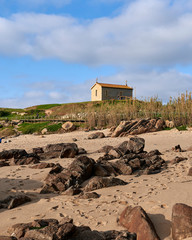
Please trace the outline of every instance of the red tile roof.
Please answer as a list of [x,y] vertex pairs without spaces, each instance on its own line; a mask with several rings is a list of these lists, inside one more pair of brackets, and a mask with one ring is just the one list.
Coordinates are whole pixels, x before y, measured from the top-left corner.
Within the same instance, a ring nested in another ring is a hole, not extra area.
[[101,87],[114,88],[128,89],[132,90],[134,89],[126,85],[122,85],[112,84],[100,83],[96,82],[92,87],[91,89],[97,84],[101,86]]

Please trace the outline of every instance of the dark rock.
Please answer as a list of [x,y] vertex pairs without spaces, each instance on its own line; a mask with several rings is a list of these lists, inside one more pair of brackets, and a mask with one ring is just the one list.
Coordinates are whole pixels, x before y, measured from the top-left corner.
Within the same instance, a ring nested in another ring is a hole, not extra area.
[[156,150],[151,150],[151,151],[145,154],[145,157],[151,157],[155,155],[163,155],[158,151],[160,150],[154,149]]
[[112,165],[117,173],[121,175],[131,175],[132,173],[132,167],[126,163],[127,162],[123,160],[119,160],[113,163],[112,164]]
[[85,185],[84,191],[87,192],[102,188],[110,187],[120,185],[126,185],[127,183],[120,179],[111,177],[101,177],[95,176],[97,177],[94,177],[90,180],[86,186]]
[[28,230],[25,234],[25,238],[29,238],[37,240],[42,240],[46,239],[47,240],[51,240],[56,239],[56,234],[58,230],[58,225],[50,225],[48,226],[47,226],[41,229],[32,229]]
[[71,186],[75,184],[75,179],[72,179],[72,176],[66,171],[64,171],[55,175],[54,174],[50,174],[46,177],[45,182],[45,184],[40,192],[42,194],[50,193],[55,192],[61,192],[65,191]]
[[32,226],[32,224],[30,223],[25,223],[27,224],[21,223],[20,224],[16,224],[9,228],[7,232],[11,235],[16,237],[18,239],[22,238],[22,236],[23,238],[27,230],[29,230]]
[[30,199],[29,197],[24,195],[19,195],[21,196],[16,196],[13,198],[8,206],[8,210],[9,209],[15,208],[23,204],[31,201],[31,197]]
[[145,211],[140,206],[134,207],[129,206],[125,208],[125,209],[121,214],[119,219],[119,223],[123,226],[127,228],[128,231],[133,232],[137,234],[137,239],[140,240],[160,240],[151,221]]
[[60,158],[74,158],[77,153],[77,150],[71,146],[66,146],[68,147],[64,147],[60,154]]
[[54,219],[50,218],[52,219],[38,219],[34,220],[31,224],[30,222],[30,226],[32,226],[34,228],[41,228],[51,225],[55,225],[59,224],[58,220]]
[[83,148],[79,148],[78,155],[85,154],[87,154],[87,151]]
[[170,161],[171,164],[175,164],[180,162],[183,161],[187,160],[187,158],[181,157],[176,156],[175,158]]
[[104,146],[96,152],[101,153],[105,152],[103,153],[108,154],[111,149],[113,149],[113,146],[107,145],[105,146]]
[[92,175],[99,176],[117,176],[118,174],[113,165],[113,163],[106,161],[101,161],[97,162],[94,166],[94,174]]
[[177,145],[171,149],[174,151],[177,152],[182,152],[183,151],[180,146],[181,145]]
[[30,168],[34,169],[38,169],[51,168],[55,166],[55,164],[53,163],[40,162],[42,163],[35,165]]
[[108,153],[103,156],[98,158],[97,162],[106,161],[112,160],[116,158],[114,155],[109,155]]
[[33,153],[37,154],[44,153],[44,152],[43,148],[39,147],[37,148],[33,148],[32,151],[33,149]]
[[53,166],[49,173],[49,174],[60,173],[63,169],[63,167],[58,163],[54,166]]
[[[95,162],[94,160],[85,156],[80,156],[72,162],[69,166],[68,169],[64,169],[63,171],[58,173],[54,173],[53,168],[51,171],[48,175],[45,180],[45,184],[42,189],[40,193],[42,194],[54,192],[61,192],[66,191],[69,187],[73,186],[76,187],[76,185],[80,184],[92,176]],[[58,171],[60,171],[60,167],[58,167]]]
[[94,166],[94,175],[97,176],[105,177],[110,176],[110,174],[100,163],[96,163]]
[[40,159],[48,159],[57,158],[62,157],[60,158],[67,157],[73,157],[78,154],[78,148],[77,144],[73,143],[60,143],[56,144],[49,144],[45,147],[44,151],[45,152],[38,155],[42,158]]
[[103,232],[105,237],[105,240],[127,240],[125,239],[130,240],[136,240],[137,238],[136,234],[134,233],[129,233],[129,232],[124,230],[124,231],[119,232],[119,231],[112,230],[110,231]]
[[101,138],[105,138],[105,136],[103,132],[95,132],[97,133],[93,133],[88,136],[88,139],[94,139]]
[[125,155],[125,154],[129,153],[129,148],[128,141],[125,141],[123,142],[116,147],[116,148],[120,150],[121,154],[121,155]]
[[0,160],[0,167],[9,166],[9,163],[5,160]]
[[189,206],[181,203],[178,203],[174,205],[172,211],[172,236],[173,240],[177,240],[186,239],[192,237],[192,207]]
[[23,156],[19,158],[12,158],[10,162],[10,165],[26,165],[39,163],[40,161],[39,162],[40,158],[38,157],[39,156],[33,153],[30,154],[25,155],[27,156]]
[[114,158],[120,158],[122,155],[121,151],[117,148],[114,148],[110,150],[108,154],[109,155],[113,157]]
[[133,153],[139,153],[143,152],[143,151],[145,144],[145,140],[142,138],[138,138],[134,137],[136,138],[130,138],[130,139],[128,143],[128,150]]
[[[92,231],[88,226],[82,226],[78,227],[73,224],[73,219],[64,218],[59,222],[54,219],[48,219],[36,220],[30,223],[24,224],[17,224],[13,226],[13,227],[9,229],[9,233],[16,236],[18,240],[136,240],[136,234],[132,234],[127,231],[115,231],[115,230],[103,232],[96,231]],[[12,237],[7,237],[1,240],[12,240],[17,239]]]
[[77,179],[80,184],[84,181],[88,179],[92,176],[95,162],[93,159],[89,158],[86,156],[80,156],[72,162],[69,166],[67,170]]
[[136,170],[141,169],[141,168],[143,161],[142,161],[138,158],[136,158],[131,160],[130,159],[129,164],[132,170],[133,168],[134,172]]
[[10,150],[5,150],[1,152],[0,153],[0,159],[9,159],[13,158],[17,159],[28,155],[27,152],[23,149],[12,149]]
[[76,227],[73,223],[67,222],[63,224],[59,227],[59,228],[56,235],[57,235],[58,239],[66,239],[75,233],[76,229]]

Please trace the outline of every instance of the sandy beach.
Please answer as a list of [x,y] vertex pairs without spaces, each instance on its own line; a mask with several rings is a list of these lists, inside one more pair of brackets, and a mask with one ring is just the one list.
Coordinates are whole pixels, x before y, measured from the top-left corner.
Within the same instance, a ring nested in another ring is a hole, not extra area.
[[[168,168],[157,174],[149,175],[121,175],[117,177],[129,183],[124,186],[119,186],[95,190],[101,197],[97,199],[79,199],[75,196],[67,196],[63,194],[39,194],[41,188],[44,180],[51,168],[43,169],[31,169],[30,165],[1,167],[0,170],[0,199],[4,199],[8,195],[19,193],[25,193],[32,198],[32,202],[20,206],[10,210],[4,209],[0,209],[0,235],[7,235],[7,229],[14,224],[19,223],[29,222],[35,219],[44,218],[55,218],[59,220],[66,216],[73,218],[75,226],[86,225],[90,226],[92,230],[122,230],[124,227],[117,225],[117,218],[127,205],[138,206],[142,206],[153,222],[158,234],[162,240],[166,240],[170,239],[170,229],[172,208],[175,203],[183,203],[192,206],[192,193],[191,188],[192,176],[187,176],[189,168],[192,166],[192,151],[174,152],[171,148],[179,144],[184,151],[192,145],[192,131],[179,131],[173,130],[142,134],[138,136],[145,139],[145,151],[157,149],[163,154],[162,157],[167,162],[173,159],[177,156],[186,158],[188,159],[177,164],[172,164],[168,163]],[[59,143],[69,143],[73,142],[73,137],[77,139],[76,144],[87,151],[87,156],[96,160],[104,154],[95,152],[105,145],[110,145],[114,146],[128,139],[128,137],[116,138],[108,137],[100,139],[89,140],[88,135],[93,132],[75,131],[70,133],[46,135],[45,136],[35,135],[21,135],[17,137],[6,139],[7,143],[2,142],[0,145],[0,151],[11,149],[24,149],[28,152],[32,152],[32,148],[37,147],[43,147],[48,144]],[[45,160],[47,162],[60,163],[63,167],[67,167],[74,159],[71,158]],[[110,131],[107,129],[102,131],[107,136]]]

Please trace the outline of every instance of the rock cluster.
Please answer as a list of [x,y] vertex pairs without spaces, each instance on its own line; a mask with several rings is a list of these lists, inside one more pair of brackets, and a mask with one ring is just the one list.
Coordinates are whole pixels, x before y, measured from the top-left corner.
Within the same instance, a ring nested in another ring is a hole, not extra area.
[[5,238],[0,236],[0,239],[5,240],[9,239],[22,240],[40,240],[44,239],[49,240],[91,240],[127,240],[136,240],[136,234],[125,231],[118,231],[114,230],[102,232],[97,231],[93,231],[87,226],[82,226],[78,227],[73,224],[73,220],[68,218],[64,218],[59,222],[55,219],[47,219],[35,220],[29,223],[23,223],[14,225],[7,231],[12,237]]
[[[44,239],[51,240],[91,240],[136,240],[160,240],[159,236],[158,236],[153,224],[149,217],[143,208],[139,206],[131,207],[133,206],[127,206],[120,215],[118,221],[119,224],[126,228],[126,230],[120,231],[113,230],[101,232],[93,230],[93,231],[87,226],[80,226],[78,227],[74,225],[73,220],[67,217],[63,218],[60,222],[55,219],[39,219],[32,221],[34,222],[16,224],[9,228],[7,232],[10,234],[10,237],[6,236],[0,236],[0,240],[40,240]],[[171,228],[172,235],[172,239],[175,240],[192,239],[192,207],[186,205],[184,204],[178,203],[173,206],[172,213],[172,224]]]
[[[96,161],[86,156],[79,156],[71,163],[67,169],[63,169],[61,166],[53,167],[53,168],[48,175],[45,180],[45,184],[42,189],[40,193],[62,192],[68,189],[67,194],[71,195],[76,194],[82,191],[92,191],[101,188],[119,185],[125,185],[125,182],[115,177],[119,175],[129,175],[136,172],[138,174],[151,174],[160,172],[162,168],[166,167],[165,162],[160,155],[161,154],[158,150],[154,150],[148,153],[144,151],[145,142],[144,139],[135,137],[130,139],[129,141],[126,141],[116,147],[109,146],[102,148],[105,153],[103,157],[101,157]],[[84,188],[81,188],[82,183],[87,180],[89,180],[87,184]],[[114,161],[108,161],[116,158],[121,158]],[[99,150],[100,153],[103,150]]]
[[162,130],[165,124],[164,120],[160,119],[138,119],[140,120],[125,121],[121,121],[119,125],[116,127],[111,136],[114,137],[121,137],[131,135],[135,135],[144,133],[149,132],[153,132],[157,131]]
[[39,157],[37,154],[32,153],[28,153],[23,149],[13,149],[9,150],[5,150],[1,152],[0,153],[0,167],[4,166],[15,165],[23,165],[34,164],[39,163],[40,158]]
[[[97,175],[102,176],[108,176],[112,174],[117,175],[121,174],[126,175],[133,174],[131,173],[136,172],[139,174],[152,174],[160,172],[164,168],[166,167],[165,161],[160,157],[161,153],[157,150],[153,150],[149,152],[144,151],[145,142],[143,138],[133,137],[128,141],[125,141],[119,145],[115,147],[109,146],[105,146],[97,152],[104,152],[104,156],[99,158],[96,165],[96,169]],[[109,160],[118,158],[120,159],[114,162],[109,162]]]
[[[28,153],[23,149],[17,149],[5,150],[1,152],[0,153],[0,167],[12,165],[22,165],[35,164],[40,163],[40,159],[41,160],[56,158],[74,158],[76,155],[81,154],[85,154],[86,152],[83,148],[78,148],[77,144],[73,143],[59,143],[57,144],[49,144],[45,147],[43,148],[39,147],[37,148],[33,148],[33,152],[32,153]],[[47,164],[42,164],[38,167],[41,168],[48,167],[48,165],[44,166]],[[50,167],[54,166],[50,164],[49,163],[49,168]]]

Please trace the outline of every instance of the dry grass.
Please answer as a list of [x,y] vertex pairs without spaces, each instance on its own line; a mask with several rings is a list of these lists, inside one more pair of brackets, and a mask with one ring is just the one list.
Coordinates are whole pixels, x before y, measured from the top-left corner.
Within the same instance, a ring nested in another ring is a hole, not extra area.
[[85,109],[86,113],[85,119],[87,124],[87,127],[92,128],[96,126],[101,128],[104,127],[108,127],[115,126],[119,124],[121,120],[131,120],[139,118],[139,119],[144,118],[157,118],[161,117],[162,119],[167,120],[174,121],[176,126],[192,126],[192,97],[191,93],[181,94],[178,98],[171,98],[167,104],[164,104],[156,98],[145,99],[145,101],[132,100],[120,101],[105,101],[97,104],[97,106],[91,105]]

